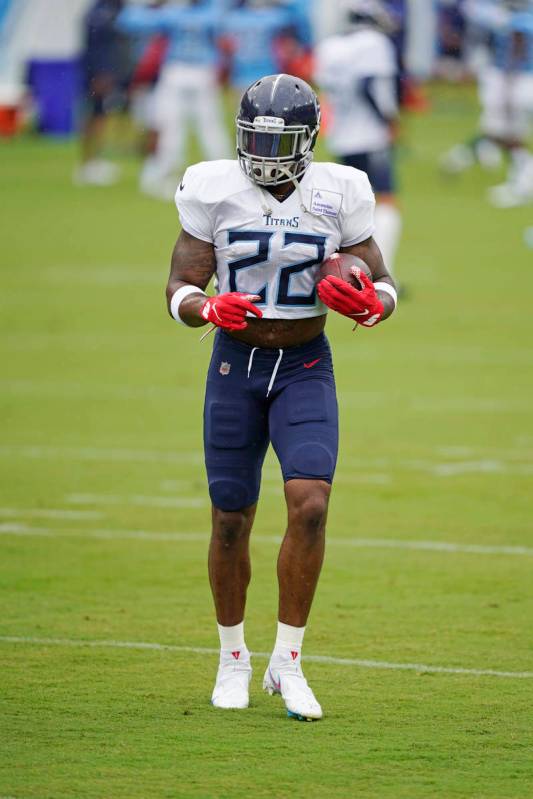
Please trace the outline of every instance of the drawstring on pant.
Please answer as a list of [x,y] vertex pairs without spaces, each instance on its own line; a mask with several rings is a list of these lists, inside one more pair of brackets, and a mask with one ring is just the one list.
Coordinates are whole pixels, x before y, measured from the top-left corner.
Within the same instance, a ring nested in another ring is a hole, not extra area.
[[[268,397],[273,387],[283,356],[283,349],[279,349],[279,355],[275,364],[268,386],[267,390],[266,397]],[[253,347],[251,351],[248,364],[247,374],[248,380],[250,377],[251,371],[253,363],[254,355],[258,348],[259,347]]]
[[279,355],[273,370],[268,387],[266,396],[268,397],[273,386],[283,357],[283,349],[279,349]]
[[255,352],[258,348],[254,347],[251,352],[248,365],[247,375],[248,379],[249,379],[253,362],[253,359]]

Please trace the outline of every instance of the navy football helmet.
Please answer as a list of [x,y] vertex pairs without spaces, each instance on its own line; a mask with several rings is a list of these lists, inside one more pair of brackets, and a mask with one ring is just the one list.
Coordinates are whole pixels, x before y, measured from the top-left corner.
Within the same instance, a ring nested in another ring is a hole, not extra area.
[[320,125],[320,107],[316,94],[305,81],[287,74],[279,74],[261,78],[250,86],[244,93],[236,120],[237,134],[237,153],[241,168],[248,177],[261,186],[272,186],[294,181],[302,175],[312,161],[314,148]]
[[390,34],[394,33],[398,27],[398,23],[388,6],[385,0],[347,0],[346,9],[349,26],[372,25],[382,29],[385,33]]

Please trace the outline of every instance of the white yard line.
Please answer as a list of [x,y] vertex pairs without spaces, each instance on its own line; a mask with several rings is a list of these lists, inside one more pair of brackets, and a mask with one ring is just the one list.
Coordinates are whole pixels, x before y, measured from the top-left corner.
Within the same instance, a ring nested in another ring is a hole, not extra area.
[[0,446],[0,456],[9,458],[15,456],[40,460],[51,460],[60,459],[105,462],[172,463],[187,465],[192,463],[203,464],[203,455],[200,451],[184,452],[178,452],[159,450],[137,450],[122,448],[72,447],[60,447],[35,445],[11,446]]
[[94,520],[103,518],[104,514],[100,511],[86,510],[71,510],[43,508],[8,508],[2,507],[0,510],[0,517],[11,518],[34,518],[74,520],[89,519]]
[[[403,670],[419,672],[456,675],[485,676],[512,679],[533,679],[533,671],[504,671],[489,669],[474,669],[462,667],[449,667],[415,663],[398,663],[376,660],[345,658],[317,655],[305,655],[306,662],[314,662],[328,665],[353,666],[372,669]],[[0,636],[0,642],[7,643],[47,646],[130,649],[137,650],[160,651],[209,655],[219,655],[219,649],[155,643],[106,640],[87,640],[22,636]],[[264,652],[251,652],[253,656],[266,659],[270,658],[270,653]]]
[[[338,483],[355,485],[359,482],[385,484],[392,480],[388,472],[407,471],[420,472],[441,478],[464,474],[502,475],[533,475],[533,455],[530,450],[489,450],[494,457],[472,457],[474,450],[469,448],[464,450],[456,448],[457,458],[428,458],[408,459],[376,458],[367,460],[341,455],[339,465],[341,473],[337,479]],[[176,451],[166,450],[145,450],[122,448],[77,447],[59,447],[43,445],[0,446],[0,457],[8,458],[17,457],[40,460],[71,460],[80,461],[175,464],[183,466],[204,466],[204,456],[201,450]],[[280,479],[279,470],[275,463],[266,463],[264,470],[264,479]],[[345,473],[349,470],[358,470],[362,475]],[[470,458],[466,461],[465,456],[468,451]]]
[[207,497],[184,497],[137,495],[138,494],[128,495],[92,494],[76,493],[67,495],[64,500],[68,503],[86,505],[105,505],[136,506],[166,508],[198,508],[207,506]]
[[177,533],[172,533],[137,530],[84,530],[74,531],[70,530],[60,531],[53,529],[41,527],[31,527],[21,524],[0,523],[0,535],[8,535],[24,537],[37,537],[57,539],[64,538],[75,538],[105,540],[135,540],[156,542],[160,541],[169,542],[188,542],[209,541],[209,532]]
[[[456,554],[497,555],[505,555],[523,557],[533,557],[533,548],[516,545],[498,545],[462,544],[453,542],[435,541],[402,540],[377,538],[335,537],[329,536],[326,545],[355,548],[411,550]],[[9,535],[26,537],[73,538],[116,540],[128,539],[133,540],[176,542],[184,542],[209,541],[209,531],[187,532],[164,532],[140,530],[96,530],[92,529],[82,530],[62,530],[40,527],[33,527],[16,523],[0,523],[0,535]],[[252,543],[271,544],[278,545],[281,541],[281,536],[252,534]]]

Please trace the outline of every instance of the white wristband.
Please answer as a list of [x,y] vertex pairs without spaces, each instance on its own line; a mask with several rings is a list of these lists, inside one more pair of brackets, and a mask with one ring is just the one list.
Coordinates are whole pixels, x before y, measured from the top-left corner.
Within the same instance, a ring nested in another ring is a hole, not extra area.
[[188,296],[192,294],[200,294],[207,296],[203,290],[198,287],[191,285],[185,285],[176,290],[171,298],[170,307],[170,311],[172,316],[178,323],[185,324],[185,323],[180,316],[179,312],[179,308],[183,300]]
[[378,281],[374,283],[374,289],[377,291],[382,291],[390,296],[393,300],[395,309],[397,305],[397,293],[394,287],[387,283],[382,281]]

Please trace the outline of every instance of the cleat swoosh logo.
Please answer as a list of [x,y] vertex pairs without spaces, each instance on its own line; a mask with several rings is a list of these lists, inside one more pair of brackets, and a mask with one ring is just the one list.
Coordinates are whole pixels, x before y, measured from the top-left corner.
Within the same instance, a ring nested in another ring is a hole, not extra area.
[[304,368],[309,369],[315,366],[321,359],[322,358],[318,358],[308,363],[305,363],[304,361]]

